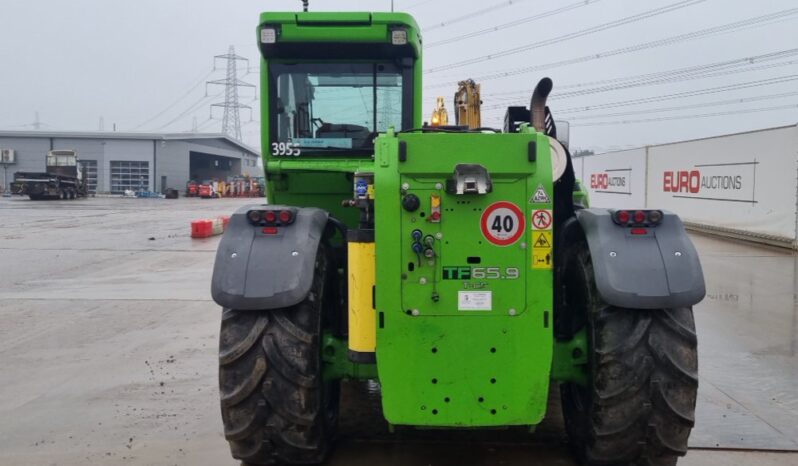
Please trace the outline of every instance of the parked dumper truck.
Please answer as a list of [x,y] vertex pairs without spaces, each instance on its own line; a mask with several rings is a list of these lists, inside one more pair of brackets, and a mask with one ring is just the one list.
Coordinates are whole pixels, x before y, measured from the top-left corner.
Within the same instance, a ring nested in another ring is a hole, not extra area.
[[422,55],[420,31],[413,17],[402,13],[262,13],[256,35],[261,55],[262,135],[269,202],[244,206],[235,212],[217,250],[211,288],[213,299],[223,307],[218,362],[222,420],[232,456],[249,465],[316,464],[324,461],[335,439],[342,379],[378,379],[383,416],[390,425],[421,429],[532,428],[545,419],[550,389],[559,389],[567,432],[576,458],[584,465],[674,465],[686,451],[694,417],[698,381],[696,342],[692,306],[703,298],[706,289],[698,256],[677,215],[666,211],[590,208],[574,200],[575,179],[568,148],[557,139],[556,124],[546,103],[553,81],[542,78],[531,94],[528,119],[506,134],[497,129],[422,125]]
[[73,150],[50,150],[46,156],[46,172],[16,172],[11,188],[12,194],[27,195],[32,200],[59,199],[74,199],[87,196],[86,178],[79,167],[77,153]]

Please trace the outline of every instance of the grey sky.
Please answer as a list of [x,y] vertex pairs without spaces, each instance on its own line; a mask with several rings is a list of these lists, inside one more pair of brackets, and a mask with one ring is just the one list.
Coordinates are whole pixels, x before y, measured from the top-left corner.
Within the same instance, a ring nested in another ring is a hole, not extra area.
[[[223,96],[205,98],[205,85],[193,86],[203,80],[223,78],[223,63],[212,73],[213,55],[225,53],[231,43],[239,54],[250,58],[253,73],[240,78],[257,84],[257,53],[254,30],[260,11],[299,10],[299,0],[221,2],[209,0],[139,0],[134,2],[89,0],[52,1],[2,0],[0,38],[0,129],[27,129],[37,110],[47,130],[96,130],[102,115],[107,132],[115,122],[119,131],[132,130],[184,96],[171,109],[138,130],[190,131],[194,117],[203,131],[219,131],[222,112],[214,109],[216,120],[209,120],[209,103],[220,102]],[[798,62],[798,54],[767,64],[780,64],[769,68],[591,94],[551,101],[552,110],[572,109],[573,124],[657,118],[661,121],[600,126],[575,126],[572,130],[572,146],[603,150],[798,123],[798,107],[691,119],[667,119],[681,115],[725,113],[797,104]],[[798,48],[798,13],[775,23],[626,54],[481,82],[485,107],[528,104],[528,96],[538,79],[546,74],[555,80],[555,93],[564,86],[684,68]],[[677,10],[621,26],[502,57],[425,75],[424,115],[428,118],[437,94],[450,102],[456,80],[592,55],[798,7],[794,0],[707,0]],[[431,69],[574,33],[679,2],[675,0],[594,0],[588,5],[519,26],[425,49],[424,69]],[[432,26],[508,0],[395,0],[397,10],[408,8],[421,25],[426,45],[577,3],[579,0],[536,1],[520,0],[447,26]],[[585,112],[578,108],[760,81],[787,76],[785,82],[636,105],[617,106]],[[390,1],[311,0],[311,10],[388,10]],[[259,126],[244,110],[242,119],[245,142],[257,146]],[[497,108],[484,111],[483,123],[500,127],[504,109]],[[242,90],[242,101],[257,107],[252,90]],[[698,105],[750,98],[754,100],[723,105]],[[672,107],[679,109],[654,113],[631,113]],[[209,94],[221,93],[222,87],[210,87]]]

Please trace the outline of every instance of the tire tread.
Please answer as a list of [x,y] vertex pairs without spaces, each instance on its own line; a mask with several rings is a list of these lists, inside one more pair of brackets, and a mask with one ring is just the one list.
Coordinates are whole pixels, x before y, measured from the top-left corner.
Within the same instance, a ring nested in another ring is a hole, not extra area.
[[234,457],[250,465],[315,464],[322,462],[326,455],[334,427],[326,424],[321,392],[320,367],[321,297],[326,271],[326,259],[318,261],[311,294],[306,300],[289,308],[260,312],[223,309],[219,356],[220,394],[225,437],[228,441]]
[[588,328],[591,351],[590,387],[581,391],[573,384],[563,384],[563,410],[570,439],[578,458],[586,465],[639,466],[647,465],[656,466],[675,465],[678,458],[686,453],[688,437],[693,426],[698,381],[697,370],[697,342],[692,311],[690,307],[671,309],[627,309],[607,305],[600,300],[593,281],[593,272],[587,248],[583,246],[584,250],[574,256],[585,272],[587,287]]

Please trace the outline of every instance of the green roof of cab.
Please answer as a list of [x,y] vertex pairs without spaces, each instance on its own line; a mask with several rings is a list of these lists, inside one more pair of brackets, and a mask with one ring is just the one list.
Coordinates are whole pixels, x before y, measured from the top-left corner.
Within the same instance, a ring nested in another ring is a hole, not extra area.
[[404,26],[408,31],[408,41],[419,56],[421,51],[421,37],[418,25],[413,17],[406,13],[333,12],[265,12],[260,15],[260,27],[266,24],[275,25],[280,25],[280,41],[295,42],[385,42],[391,41],[389,26]]

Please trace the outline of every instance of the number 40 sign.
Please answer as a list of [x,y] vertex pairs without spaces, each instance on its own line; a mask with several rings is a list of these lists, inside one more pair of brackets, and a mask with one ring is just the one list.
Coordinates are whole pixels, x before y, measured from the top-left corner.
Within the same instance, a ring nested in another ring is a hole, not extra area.
[[488,206],[483,212],[481,219],[481,229],[483,234],[487,240],[496,245],[503,246],[511,245],[520,239],[523,235],[525,231],[525,216],[519,207],[512,203],[507,201],[499,201]]

